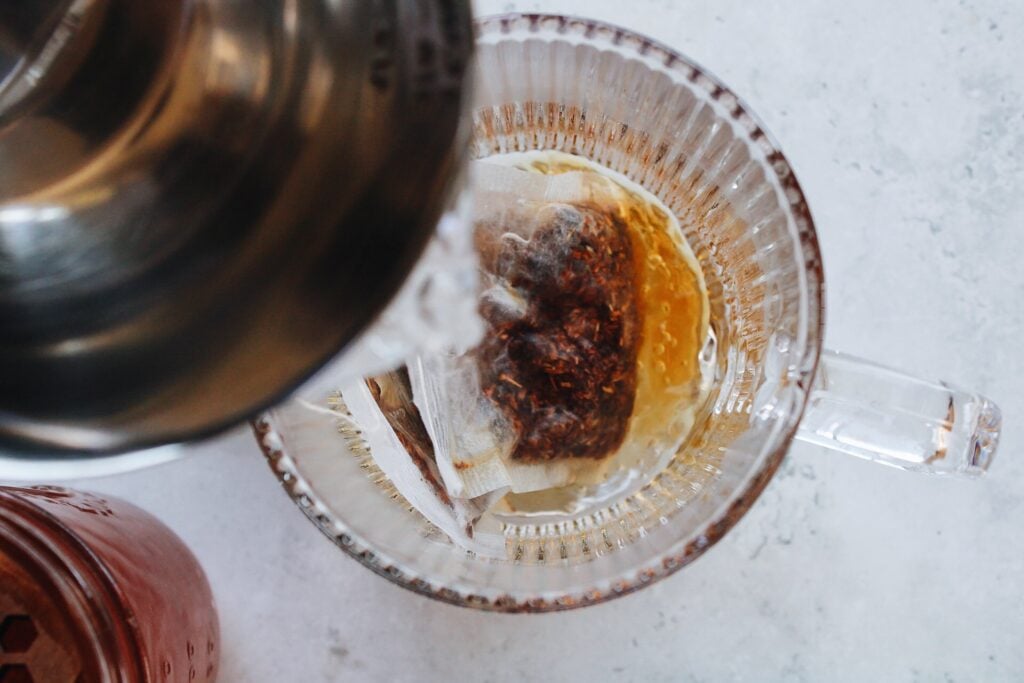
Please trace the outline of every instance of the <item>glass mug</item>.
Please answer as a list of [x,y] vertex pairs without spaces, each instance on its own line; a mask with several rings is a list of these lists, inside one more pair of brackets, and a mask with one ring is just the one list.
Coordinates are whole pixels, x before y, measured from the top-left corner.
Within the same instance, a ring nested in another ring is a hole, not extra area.
[[662,200],[675,213],[703,271],[710,298],[716,384],[690,436],[665,469],[639,491],[608,506],[549,523],[505,526],[508,560],[482,559],[446,541],[407,505],[372,462],[371,454],[325,409],[331,398],[323,383],[254,422],[258,441],[289,494],[321,530],[365,566],[406,588],[451,603],[497,611],[550,611],[592,604],[634,591],[684,567],[722,537],[753,504],[780,464],[793,438],[909,470],[974,476],[989,467],[1001,428],[999,410],[984,398],[937,383],[922,381],[822,348],[824,311],[822,263],[809,207],[792,170],[770,135],[737,97],[706,72],[676,52],[628,31],[590,20],[546,15],[511,15],[479,20],[472,157],[520,151],[559,150],[580,155],[627,176]]

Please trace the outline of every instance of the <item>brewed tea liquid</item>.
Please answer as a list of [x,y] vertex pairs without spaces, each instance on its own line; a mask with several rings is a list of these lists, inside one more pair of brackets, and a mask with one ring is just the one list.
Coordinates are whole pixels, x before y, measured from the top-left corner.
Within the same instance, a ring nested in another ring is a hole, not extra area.
[[626,227],[632,248],[634,284],[640,321],[640,341],[636,359],[636,394],[625,438],[616,453],[600,460],[580,463],[575,483],[568,486],[523,494],[507,494],[491,513],[506,523],[554,522],[599,509],[640,489],[659,473],[683,444],[708,393],[712,368],[700,360],[709,356],[709,308],[705,284],[696,257],[685,240],[676,218],[656,197],[623,176],[583,158],[559,152],[545,151],[502,155],[488,158],[488,162],[505,164],[542,175],[583,171],[595,197],[602,197],[602,210],[615,213]]

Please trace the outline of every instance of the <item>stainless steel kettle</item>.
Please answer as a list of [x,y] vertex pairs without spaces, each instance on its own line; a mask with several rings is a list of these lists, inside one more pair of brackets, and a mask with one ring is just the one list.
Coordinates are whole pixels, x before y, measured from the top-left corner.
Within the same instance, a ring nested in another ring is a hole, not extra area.
[[36,0],[0,3],[0,448],[29,452],[104,453],[199,437],[241,420],[283,396],[343,347],[382,309],[415,261],[440,214],[466,144],[460,122],[472,37],[467,0]]

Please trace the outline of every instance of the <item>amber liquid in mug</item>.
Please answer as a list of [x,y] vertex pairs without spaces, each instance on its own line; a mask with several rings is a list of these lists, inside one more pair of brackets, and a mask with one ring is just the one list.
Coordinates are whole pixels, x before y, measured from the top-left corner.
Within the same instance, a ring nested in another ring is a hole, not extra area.
[[577,482],[567,486],[530,493],[506,495],[494,512],[503,517],[558,517],[599,507],[638,490],[662,469],[684,441],[708,392],[711,370],[703,361],[709,342],[709,308],[706,287],[696,258],[684,237],[675,216],[659,199],[623,176],[583,158],[559,152],[545,151],[509,154],[488,159],[538,173],[549,174],[581,171],[591,176],[586,179],[595,186],[594,196],[604,198],[599,209],[616,216],[625,228],[631,248],[633,284],[639,325],[639,343],[636,353],[636,387],[632,410],[624,439],[616,452],[581,469]]

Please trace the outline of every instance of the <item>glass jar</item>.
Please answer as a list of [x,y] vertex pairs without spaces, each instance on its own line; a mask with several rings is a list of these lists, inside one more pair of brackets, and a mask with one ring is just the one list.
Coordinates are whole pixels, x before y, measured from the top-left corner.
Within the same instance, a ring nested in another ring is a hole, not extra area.
[[219,642],[219,629],[211,589],[201,567],[181,539],[155,517],[124,501],[100,495],[47,486],[28,488],[0,487],[0,681],[106,682],[211,681],[216,680]]

